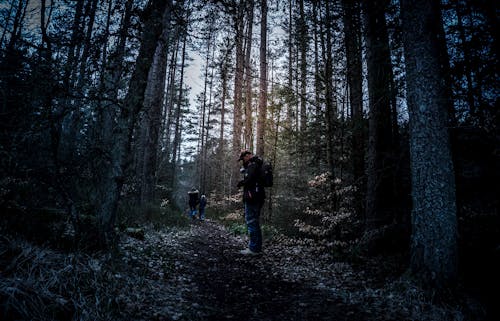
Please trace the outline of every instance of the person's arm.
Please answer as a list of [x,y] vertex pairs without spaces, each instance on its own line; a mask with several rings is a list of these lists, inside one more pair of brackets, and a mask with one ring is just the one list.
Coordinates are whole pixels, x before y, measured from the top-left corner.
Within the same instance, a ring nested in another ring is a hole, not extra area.
[[238,183],[238,187],[239,187],[247,185],[252,185],[256,183],[258,178],[258,167],[256,163],[251,163],[250,165],[249,163],[247,170],[247,174],[243,180]]

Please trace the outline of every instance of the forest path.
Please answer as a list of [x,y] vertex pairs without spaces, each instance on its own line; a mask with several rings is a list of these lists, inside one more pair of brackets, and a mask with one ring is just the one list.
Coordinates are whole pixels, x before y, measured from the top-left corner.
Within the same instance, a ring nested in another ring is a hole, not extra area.
[[[264,254],[260,256],[244,256],[238,252],[246,247],[246,237],[235,236],[218,223],[207,220],[202,222],[194,221],[188,230],[148,233],[143,241],[130,238],[123,243],[125,251],[129,257],[148,256],[147,260],[141,263],[141,270],[147,278],[143,291],[150,298],[141,303],[129,303],[123,313],[136,319],[178,320],[392,320],[384,312],[384,305],[376,302],[365,307],[359,303],[365,302],[363,295],[368,287],[376,284],[364,278],[364,271],[354,269],[350,264],[335,261],[331,255],[323,254],[317,247],[282,237],[264,242]],[[135,253],[139,247],[141,254]]]
[[[255,257],[241,255],[238,251],[245,248],[245,242],[240,238],[235,237],[213,222],[197,222],[198,225],[192,227],[196,235],[184,244],[184,257],[189,263],[184,271],[191,276],[197,288],[193,293],[192,299],[201,310],[199,316],[206,320],[332,320],[333,315],[335,320],[352,320],[353,314],[360,315],[356,307],[346,305],[328,290],[317,288],[325,285],[316,284],[314,277],[293,280],[292,270],[299,268],[299,263],[291,259],[301,259],[299,251],[291,257],[275,248],[267,248],[263,255]],[[308,271],[312,274],[320,271]]]

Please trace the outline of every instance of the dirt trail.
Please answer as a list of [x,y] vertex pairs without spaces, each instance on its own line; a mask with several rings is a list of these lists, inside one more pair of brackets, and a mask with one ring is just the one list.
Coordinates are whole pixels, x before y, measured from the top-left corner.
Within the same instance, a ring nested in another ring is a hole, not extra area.
[[[364,319],[363,314],[356,306],[346,304],[329,289],[316,287],[314,280],[318,275],[295,280],[289,275],[283,278],[283,273],[300,269],[296,262],[291,256],[285,257],[287,253],[279,253],[276,247],[267,248],[262,256],[250,257],[239,254],[239,250],[245,248],[245,242],[240,238],[234,237],[214,222],[201,222],[192,228],[193,237],[185,240],[181,247],[185,249],[182,261],[189,262],[183,272],[189,274],[197,288],[189,299],[195,302],[194,306],[197,311],[190,316],[206,320],[343,320]],[[300,259],[300,253],[294,253],[295,259]]]
[[278,236],[264,242],[264,254],[257,257],[243,256],[238,252],[246,247],[247,237],[235,236],[218,223],[209,220],[202,222],[194,221],[188,229],[174,230],[148,231],[144,240],[126,238],[121,241],[124,279],[133,279],[119,290],[120,320],[253,320],[257,321],[278,320],[306,321],[311,320],[372,320],[467,320],[459,310],[430,303],[418,288],[394,275],[400,268],[386,256],[380,259],[372,258],[354,266],[335,257],[333,253],[311,242]]
[[24,242],[0,244],[0,253],[14,262],[4,265],[0,286],[0,294],[5,320],[94,320],[119,321],[126,320],[143,321],[253,320],[257,321],[280,320],[304,321],[311,320],[345,320],[364,321],[415,320],[430,321],[483,320],[481,307],[468,296],[457,297],[438,304],[410,281],[399,277],[405,265],[387,256],[356,259],[356,264],[341,261],[332,248],[309,240],[291,239],[277,234],[264,241],[264,254],[257,257],[243,256],[238,252],[246,247],[247,237],[235,236],[216,221],[193,222],[188,228],[145,229],[144,235],[136,233],[134,238],[123,233],[116,252],[80,253],[62,253],[49,249],[32,246]]
[[[358,304],[364,300],[358,289],[364,290],[368,284],[360,270],[356,272],[349,264],[336,261],[311,244],[278,237],[264,242],[264,254],[256,257],[243,256],[238,252],[246,247],[247,238],[233,235],[218,223],[208,220],[203,222],[194,221],[188,230],[147,233],[146,239],[141,241],[130,238],[123,243],[125,257],[132,257],[127,262],[127,269],[132,268],[142,273],[143,293],[149,299],[127,304],[135,309],[122,311],[122,315],[132,316],[136,319],[181,320],[389,320],[392,318],[374,316],[373,312]],[[148,311],[136,307],[149,306]]]

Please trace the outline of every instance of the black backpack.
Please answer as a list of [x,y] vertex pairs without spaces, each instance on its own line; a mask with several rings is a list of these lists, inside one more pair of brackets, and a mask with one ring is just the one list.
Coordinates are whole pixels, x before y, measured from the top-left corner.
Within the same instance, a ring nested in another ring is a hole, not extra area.
[[272,165],[269,163],[262,160],[262,162],[260,162],[260,178],[259,183],[264,187],[272,187],[273,185],[273,172]]

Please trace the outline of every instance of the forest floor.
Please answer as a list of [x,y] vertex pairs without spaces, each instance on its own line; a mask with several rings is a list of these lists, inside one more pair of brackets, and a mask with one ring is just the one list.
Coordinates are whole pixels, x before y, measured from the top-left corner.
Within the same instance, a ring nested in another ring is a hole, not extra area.
[[[247,237],[235,235],[217,221],[192,221],[189,228],[147,229],[143,238],[136,238],[125,235],[121,238],[117,253],[96,255],[54,254],[53,250],[43,250],[27,247],[11,252],[11,263],[0,262],[0,286],[1,318],[5,320],[25,319],[96,320],[348,320],[481,320],[480,304],[460,298],[438,303],[409,281],[397,276],[402,272],[397,260],[389,257],[364,259],[354,264],[339,259],[311,243],[276,235],[265,241],[263,254],[259,256],[244,256],[238,252],[246,247]],[[0,258],[5,258],[8,251],[3,249]],[[41,306],[53,307],[45,312]]]
[[129,238],[122,245],[128,264],[132,264],[145,277],[153,281],[147,289],[143,287],[144,295],[141,302],[124,297],[125,307],[121,314],[135,320],[143,319],[174,320],[467,320],[470,310],[465,311],[458,305],[447,303],[435,304],[420,290],[407,281],[394,277],[394,272],[401,270],[396,260],[373,258],[366,262],[355,264],[340,261],[312,244],[278,235],[265,243],[263,254],[259,256],[244,256],[238,252],[246,247],[247,238],[230,233],[221,224],[208,220],[193,222],[188,230],[166,231],[147,235],[144,241]]

